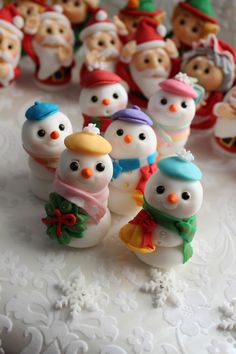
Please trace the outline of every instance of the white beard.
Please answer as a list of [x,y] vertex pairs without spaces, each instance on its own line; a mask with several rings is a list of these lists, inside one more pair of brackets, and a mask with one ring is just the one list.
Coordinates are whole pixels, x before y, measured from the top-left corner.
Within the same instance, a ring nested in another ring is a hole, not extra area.
[[[157,69],[152,70],[148,69],[143,71],[138,71],[133,63],[131,63],[130,66],[130,70],[132,77],[134,81],[138,86],[146,98],[149,99],[158,89],[158,84],[168,78],[170,73],[170,69],[167,73],[164,69]],[[161,77],[152,77],[153,74],[160,76]]]
[[61,68],[62,65],[59,59],[58,52],[58,48],[51,48],[45,47],[41,45],[34,41],[32,43],[35,52],[38,57],[39,61],[39,68],[38,77],[40,80],[44,80],[48,78]]

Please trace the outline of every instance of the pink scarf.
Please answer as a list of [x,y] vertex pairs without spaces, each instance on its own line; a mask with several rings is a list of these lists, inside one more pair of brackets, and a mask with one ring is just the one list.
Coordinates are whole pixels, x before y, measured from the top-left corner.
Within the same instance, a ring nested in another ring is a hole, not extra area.
[[101,219],[106,213],[106,209],[103,205],[107,200],[109,195],[109,191],[108,187],[106,187],[98,193],[90,193],[80,190],[65,183],[56,172],[54,180],[54,191],[60,195],[67,200],[75,204],[75,198],[81,199],[83,203],[78,206],[85,210],[94,222],[98,224]]

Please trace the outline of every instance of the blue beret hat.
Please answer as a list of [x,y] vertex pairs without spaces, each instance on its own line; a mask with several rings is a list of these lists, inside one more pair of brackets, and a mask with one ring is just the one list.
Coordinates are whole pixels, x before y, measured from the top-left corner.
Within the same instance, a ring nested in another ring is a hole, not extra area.
[[58,105],[54,103],[42,102],[35,102],[34,105],[28,108],[25,114],[27,120],[34,121],[38,121],[46,119],[48,116],[52,115],[57,112],[58,112]]

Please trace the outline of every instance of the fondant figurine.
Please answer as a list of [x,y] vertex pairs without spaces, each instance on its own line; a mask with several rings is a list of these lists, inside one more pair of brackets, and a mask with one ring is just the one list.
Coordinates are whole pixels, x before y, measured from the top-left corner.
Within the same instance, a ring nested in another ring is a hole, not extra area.
[[63,9],[63,14],[68,18],[71,23],[74,32],[75,40],[75,45],[74,43],[75,52],[81,45],[80,34],[82,30],[86,27],[98,5],[99,0],[53,0],[53,4],[58,5],[60,5]]
[[196,232],[196,214],[199,210],[202,204],[203,198],[203,191],[201,183],[202,174],[198,167],[192,161],[192,157],[191,153],[184,150],[177,155],[161,159],[158,163],[158,171],[151,176],[146,186],[144,194],[144,206],[140,213],[132,220],[120,230],[120,237],[127,247],[136,254],[139,259],[150,266],[167,269],[187,262],[192,256],[193,252],[191,244]]
[[60,160],[54,183],[54,193],[50,194],[49,202],[45,206],[47,217],[43,219],[43,223],[47,226],[47,233],[51,239],[56,239],[61,244],[66,244],[72,247],[81,248],[95,246],[103,239],[110,227],[111,219],[107,204],[109,192],[108,185],[111,179],[113,170],[111,158],[107,155],[111,152],[111,144],[99,135],[99,129],[92,124],[84,128],[82,132],[75,133],[69,136],[65,140],[66,149],[62,154]]
[[126,108],[128,101],[128,96],[126,91],[121,84],[121,78],[113,73],[98,69],[88,73],[84,78],[81,83],[82,89],[80,94],[79,103],[84,119],[84,126],[86,126],[90,123],[96,124],[96,126],[100,129],[101,133],[104,133],[111,122],[111,116],[116,112],[121,109]]
[[157,150],[161,156],[176,154],[180,149],[184,147],[190,134],[190,126],[196,112],[196,100],[199,94],[195,91],[190,79],[186,74],[180,73],[174,77],[176,78],[165,80],[159,84],[160,88],[151,98],[148,105],[148,113],[153,120],[154,124],[154,129],[157,136]]
[[192,129],[205,130],[210,129],[215,125],[216,119],[213,110],[214,105],[222,100],[224,93],[228,91],[232,86],[235,79],[235,52],[230,46],[217,39],[214,35],[210,35],[208,38],[197,43],[192,50],[186,53],[183,57],[182,70],[190,76],[196,78],[198,82],[205,90],[205,96],[204,98],[205,102],[198,110],[192,124]]
[[72,133],[72,126],[70,121],[67,116],[60,112],[56,104],[43,102],[34,102],[36,103],[25,112],[26,120],[22,128],[22,141],[24,149],[29,155],[30,181],[30,187],[33,193],[41,199],[47,200],[52,188],[55,170],[56,170],[60,155],[64,149],[64,140],[66,136]]
[[111,156],[113,160],[113,167],[114,171],[112,181],[109,187],[110,191],[109,200],[109,209],[113,212],[122,215],[131,215],[136,213],[143,204],[143,192],[146,184],[151,175],[156,171],[156,160],[157,156],[156,149],[157,143],[155,133],[152,128],[152,120],[136,106],[132,108],[121,110],[114,114],[112,118],[112,122],[105,133],[105,138],[111,143],[112,147]]
[[[165,12],[157,8],[156,3],[152,0],[129,0],[126,6],[120,10],[119,15],[115,19],[117,26],[121,26],[123,23],[128,32],[127,35],[120,36],[123,43],[127,43],[133,39],[137,30],[140,21],[146,18],[150,18],[154,20],[158,26],[165,18]],[[119,19],[121,22],[120,24]]]
[[69,21],[66,16],[58,12],[49,10],[43,13],[40,17],[40,24],[37,33],[34,35],[25,34],[23,42],[24,48],[27,54],[31,57],[35,64],[35,76],[36,82],[40,87],[50,91],[64,88],[71,82],[71,73],[74,62],[73,51],[74,35]]
[[172,20],[172,25],[173,31],[167,36],[172,38],[176,45],[181,55],[185,52],[191,49],[194,43],[206,37],[210,34],[216,34],[220,29],[218,22],[215,15],[211,0],[187,0],[185,1],[180,1],[176,6],[173,13]]
[[135,36],[135,40],[128,43],[122,48],[120,61],[117,66],[117,73],[127,84],[129,91],[129,98],[132,104],[136,104],[143,108],[147,107],[148,99],[155,93],[158,88],[158,83],[168,78],[173,76],[179,72],[179,63],[178,52],[174,43],[174,42],[169,39],[165,41],[164,39],[158,31],[160,30],[163,35],[163,26],[157,26],[156,22],[150,19],[146,19],[141,21]]
[[85,62],[81,70],[80,74],[81,78],[89,71],[95,68],[98,68],[114,72],[116,71],[116,65],[119,57],[122,44],[119,38],[117,28],[114,23],[109,20],[108,15],[106,11],[102,9],[98,9],[94,14],[90,21],[83,31],[81,32],[80,37],[83,44],[83,48],[85,56]]
[[23,19],[19,15],[18,11],[13,5],[9,4],[4,6],[0,11],[0,89],[5,88],[12,84],[20,75],[20,69],[18,65],[19,63],[21,51],[21,46],[23,35],[20,29],[23,27]]
[[35,34],[38,30],[40,23],[40,15],[47,10],[47,1],[45,0],[14,0],[13,3],[17,8],[20,14],[24,20],[24,26],[22,30],[25,33],[31,34],[31,35]]
[[223,102],[218,103],[214,107],[214,112],[217,117],[217,121],[214,130],[214,137],[216,145],[220,151],[229,156],[236,156],[236,85],[225,95]]

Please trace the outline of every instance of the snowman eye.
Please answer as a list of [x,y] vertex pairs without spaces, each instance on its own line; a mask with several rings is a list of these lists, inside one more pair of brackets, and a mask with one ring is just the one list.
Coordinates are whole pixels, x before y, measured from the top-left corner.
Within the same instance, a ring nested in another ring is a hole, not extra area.
[[70,168],[73,172],[74,171],[78,171],[78,170],[80,166],[79,167],[79,162],[77,161],[73,161],[72,163],[71,161]]
[[184,200],[188,200],[192,197],[191,196],[189,192],[183,192],[182,195],[182,199]]
[[162,105],[166,105],[168,102],[166,98],[162,98],[160,102]]
[[99,172],[103,172],[105,169],[105,165],[102,163],[98,163],[96,166],[96,170]]
[[163,194],[165,191],[165,187],[161,185],[157,187],[156,190],[157,194]]
[[187,105],[185,101],[184,101],[181,103],[181,107],[185,109],[187,108]]
[[118,136],[122,136],[124,133],[123,129],[118,129],[116,132],[116,133]]
[[65,130],[65,128],[64,124],[60,124],[59,127],[60,130],[63,131]]
[[140,141],[141,140],[145,140],[146,139],[146,135],[143,133],[142,132],[139,136]]
[[116,93],[114,93],[113,96],[114,99],[118,99],[119,97],[120,96]]
[[95,103],[98,101],[98,97],[96,96],[92,96],[91,99],[92,102]]
[[47,134],[46,133],[44,129],[40,129],[37,133],[39,137],[43,137]]

